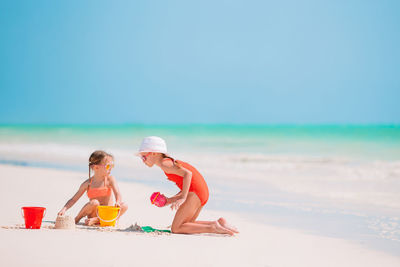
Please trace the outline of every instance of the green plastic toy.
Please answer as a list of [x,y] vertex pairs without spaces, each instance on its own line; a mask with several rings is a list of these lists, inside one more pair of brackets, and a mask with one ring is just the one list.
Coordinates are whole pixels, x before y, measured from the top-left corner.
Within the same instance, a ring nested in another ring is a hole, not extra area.
[[156,232],[164,232],[171,233],[171,231],[169,230],[164,230],[156,229],[150,226],[145,226],[141,227],[143,231],[147,233]]

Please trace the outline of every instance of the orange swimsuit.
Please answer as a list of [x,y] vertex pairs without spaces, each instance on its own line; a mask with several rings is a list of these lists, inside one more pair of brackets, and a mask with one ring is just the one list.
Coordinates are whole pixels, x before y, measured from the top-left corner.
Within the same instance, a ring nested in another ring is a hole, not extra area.
[[[194,167],[187,163],[182,161],[176,160],[177,163],[184,168],[190,171],[192,174],[191,184],[190,185],[189,192],[194,192],[199,198],[201,202],[201,205],[204,206],[208,200],[209,196],[209,192],[208,187],[203,177]],[[183,177],[175,174],[169,174],[165,172],[164,172],[168,178],[168,180],[175,182],[178,187],[182,190],[183,182]]]
[[88,184],[87,195],[89,198],[90,199],[102,197],[109,196],[111,195],[111,188],[106,186],[106,178],[104,181],[104,187],[94,188],[90,188],[91,183],[93,179],[93,177],[90,181],[90,182],[89,186]]

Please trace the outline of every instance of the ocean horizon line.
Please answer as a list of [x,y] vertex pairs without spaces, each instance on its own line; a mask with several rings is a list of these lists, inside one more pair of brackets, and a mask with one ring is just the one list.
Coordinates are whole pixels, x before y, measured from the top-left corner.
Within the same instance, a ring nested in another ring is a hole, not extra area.
[[296,127],[303,128],[301,127],[308,128],[319,127],[328,128],[332,127],[349,128],[357,127],[358,128],[380,127],[389,128],[400,128],[400,123],[0,123],[0,127],[73,127],[86,127],[90,128],[117,127],[240,127],[271,128],[279,127],[286,128]]

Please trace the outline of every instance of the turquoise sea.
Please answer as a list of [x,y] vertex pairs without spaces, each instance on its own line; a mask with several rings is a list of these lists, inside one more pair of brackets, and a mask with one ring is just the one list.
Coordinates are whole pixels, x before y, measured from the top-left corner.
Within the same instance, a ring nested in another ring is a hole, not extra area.
[[139,125],[96,125],[90,126],[74,125],[0,125],[0,142],[11,143],[25,142],[30,143],[56,143],[78,145],[93,145],[108,146],[126,149],[135,149],[143,136],[154,135],[162,136],[174,150],[184,151],[194,149],[206,152],[226,153],[245,152],[271,154],[291,154],[323,156],[335,156],[366,157],[378,159],[400,159],[400,125],[384,126],[324,125],[320,126],[312,125],[278,125],[274,126],[254,125],[161,125],[157,126]]
[[77,170],[86,173],[88,157],[95,149],[103,149],[114,155],[116,167],[113,172],[117,179],[123,181],[145,183],[157,187],[167,194],[174,194],[176,190],[173,184],[168,182],[159,170],[146,168],[135,154],[143,137],[153,135],[165,138],[171,156],[189,162],[199,169],[209,185],[211,194],[208,207],[214,209],[239,211],[264,223],[303,229],[317,234],[350,239],[399,255],[400,247],[400,125],[247,125],[38,125],[0,125],[0,163]]

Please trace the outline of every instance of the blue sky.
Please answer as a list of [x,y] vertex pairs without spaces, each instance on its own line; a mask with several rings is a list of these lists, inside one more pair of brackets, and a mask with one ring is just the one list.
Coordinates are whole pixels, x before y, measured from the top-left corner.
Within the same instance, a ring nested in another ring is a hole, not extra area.
[[349,124],[400,123],[400,1],[294,1],[163,1],[4,1],[0,2],[0,91],[0,123],[234,123],[269,124],[292,123],[305,124],[334,123]]

